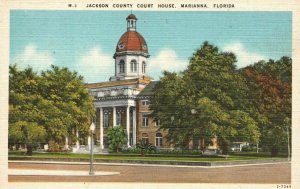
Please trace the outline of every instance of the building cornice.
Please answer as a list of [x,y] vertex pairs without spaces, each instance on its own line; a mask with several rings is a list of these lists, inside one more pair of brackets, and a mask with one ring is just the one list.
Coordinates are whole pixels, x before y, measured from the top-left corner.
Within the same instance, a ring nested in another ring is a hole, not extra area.
[[131,99],[135,100],[136,98],[136,96],[134,95],[129,95],[131,96],[127,95],[122,95],[118,96],[114,96],[98,97],[94,97],[94,100],[95,102],[100,101],[107,101],[112,100],[127,99]]
[[150,82],[150,78],[148,77],[144,77],[144,79],[138,78],[124,80],[112,81],[96,83],[85,84],[85,87],[89,89],[91,89],[107,87],[121,86],[135,84],[149,84]]
[[151,56],[147,53],[134,51],[124,51],[122,52],[116,52],[113,57],[114,59],[118,56],[131,55],[138,55],[142,56],[146,58],[148,58]]

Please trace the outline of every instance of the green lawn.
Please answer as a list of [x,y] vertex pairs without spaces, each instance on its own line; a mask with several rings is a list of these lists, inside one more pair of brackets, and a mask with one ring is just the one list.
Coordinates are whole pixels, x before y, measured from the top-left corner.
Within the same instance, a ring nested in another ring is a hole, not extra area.
[[[240,155],[229,155],[226,159],[226,157],[211,156],[191,155],[186,155],[180,154],[182,155],[172,154],[150,154],[145,157],[143,157],[137,154],[119,153],[121,154],[115,154],[103,155],[95,154],[94,157],[95,159],[112,160],[131,160],[164,161],[168,161],[191,162],[211,162],[230,161],[253,160],[258,160],[275,159],[266,155],[264,156],[255,156],[250,154],[248,155],[238,154]],[[46,158],[76,158],[89,159],[89,154],[83,154],[63,153],[39,153],[35,152],[32,156],[26,156],[24,152],[9,152],[9,157],[23,157]]]

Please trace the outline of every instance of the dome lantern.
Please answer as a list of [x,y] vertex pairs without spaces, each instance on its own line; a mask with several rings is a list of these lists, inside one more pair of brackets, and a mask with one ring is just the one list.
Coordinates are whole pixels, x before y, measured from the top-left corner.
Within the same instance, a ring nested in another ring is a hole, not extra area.
[[131,15],[128,15],[127,19],[126,17],[127,23],[127,30],[130,31],[135,31],[136,29],[136,23],[137,19],[135,15],[133,14],[129,14]]

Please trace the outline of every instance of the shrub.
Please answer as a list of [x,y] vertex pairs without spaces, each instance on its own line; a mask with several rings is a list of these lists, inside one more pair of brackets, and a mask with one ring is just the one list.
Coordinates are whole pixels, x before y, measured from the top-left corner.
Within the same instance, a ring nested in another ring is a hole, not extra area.
[[242,148],[242,152],[256,152],[257,151],[256,146],[243,146]]
[[148,153],[156,150],[156,147],[151,144],[146,140],[140,140],[142,141],[138,141],[140,142],[136,144],[136,148],[139,149],[141,155],[144,156]]
[[119,126],[111,128],[108,130],[109,146],[109,151],[111,152],[115,152],[119,153],[123,145],[124,146],[127,142],[127,135],[125,131],[122,126]]
[[48,152],[61,152],[62,151],[60,145],[56,143],[52,142],[50,143],[49,144]]

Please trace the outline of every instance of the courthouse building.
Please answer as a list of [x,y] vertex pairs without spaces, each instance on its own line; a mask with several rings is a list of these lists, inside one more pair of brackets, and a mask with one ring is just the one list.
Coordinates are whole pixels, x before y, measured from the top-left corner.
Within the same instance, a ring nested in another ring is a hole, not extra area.
[[[148,60],[150,57],[149,50],[146,41],[142,35],[137,32],[137,19],[134,14],[130,14],[126,19],[127,23],[127,30],[120,38],[116,46],[116,49],[114,54],[115,74],[109,78],[109,81],[105,82],[87,84],[86,86],[94,98],[94,105],[96,109],[96,116],[95,121],[96,125],[95,136],[95,143],[102,149],[108,148],[109,141],[107,135],[108,129],[120,125],[126,130],[128,138],[127,145],[128,147],[133,146],[140,140],[148,140],[151,144],[161,148],[171,148],[170,144],[168,144],[166,139],[167,131],[159,130],[159,125],[150,116],[150,111],[148,107],[151,102],[149,100],[149,96],[153,94],[153,88],[157,82],[151,80],[147,74]],[[200,147],[200,143],[198,139],[197,145]]]
[[[143,139],[158,147],[167,147],[166,140],[163,140],[166,134],[164,131],[158,131],[159,127],[150,117],[150,112],[148,108],[149,104],[149,95],[151,91],[156,82],[152,81],[147,74],[148,59],[150,56],[147,44],[143,36],[137,32],[137,19],[134,14],[130,14],[126,19],[127,23],[127,30],[120,38],[116,46],[116,50],[113,57],[115,61],[115,74],[109,78],[109,81],[105,82],[87,84],[86,86],[94,98],[94,105],[96,109],[96,117],[95,121],[96,129],[95,131],[96,143],[101,149],[108,148],[108,142],[107,132],[109,127],[122,126],[126,130],[128,138],[127,146],[134,146],[138,141]],[[144,90],[149,92],[147,93],[143,92]]]

